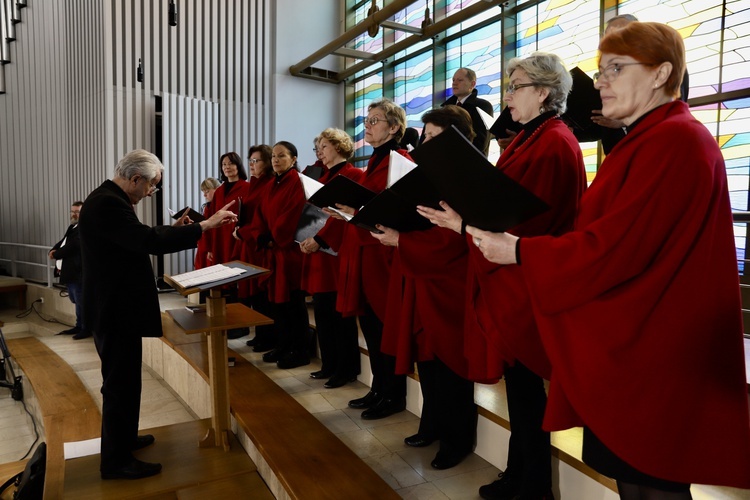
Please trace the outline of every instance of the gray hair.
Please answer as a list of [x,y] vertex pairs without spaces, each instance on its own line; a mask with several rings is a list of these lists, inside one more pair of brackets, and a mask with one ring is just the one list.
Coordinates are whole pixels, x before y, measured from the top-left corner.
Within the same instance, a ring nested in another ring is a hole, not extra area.
[[148,181],[153,180],[159,174],[163,172],[164,168],[160,161],[154,154],[142,149],[137,149],[126,154],[118,163],[115,169],[115,177],[119,177],[124,179],[129,180],[136,175],[140,175]]
[[516,69],[521,69],[526,72],[531,81],[535,86],[547,89],[549,94],[543,104],[544,111],[554,110],[559,114],[565,113],[567,97],[572,87],[572,77],[563,64],[561,59],[555,54],[540,52],[535,52],[525,58],[514,58],[509,61],[505,72],[510,77]]

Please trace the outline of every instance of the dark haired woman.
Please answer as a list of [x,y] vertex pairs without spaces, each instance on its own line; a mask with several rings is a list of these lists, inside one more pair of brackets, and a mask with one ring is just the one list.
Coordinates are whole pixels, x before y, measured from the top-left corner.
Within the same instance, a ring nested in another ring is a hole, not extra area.
[[[433,468],[441,470],[455,467],[473,450],[476,436],[477,412],[474,402],[474,385],[468,378],[468,362],[464,354],[464,321],[465,301],[456,297],[464,297],[468,260],[468,249],[464,237],[446,228],[434,227],[427,230],[400,233],[395,230],[381,226],[382,234],[373,234],[382,244],[396,247],[390,275],[389,298],[382,344],[383,352],[396,357],[396,374],[412,373],[414,364],[417,363],[423,403],[419,429],[416,434],[405,438],[405,445],[416,447],[428,446],[435,440],[439,441],[439,450],[431,464]],[[423,142],[428,142],[449,127],[454,125],[469,141],[474,139],[471,117],[466,110],[453,104],[424,113],[422,120],[425,125]]]
[[[242,205],[242,218],[249,223],[235,229],[233,235],[237,241],[235,245],[234,254],[237,259],[262,267],[267,268],[270,260],[270,249],[257,249],[254,241],[246,245],[247,240],[251,240],[250,229],[250,223],[261,201],[266,194],[273,180],[271,159],[272,150],[270,146],[264,144],[250,147],[248,153],[249,170],[251,175],[249,191],[247,196]],[[267,283],[267,276],[256,279],[241,280],[238,284],[238,294],[241,302],[267,316],[273,318],[273,310],[268,300]],[[255,337],[247,342],[247,346],[252,346],[254,352],[263,352],[273,349],[276,344],[273,325],[255,326]]]
[[305,292],[301,290],[302,253],[294,238],[305,202],[305,198],[297,167],[297,149],[291,142],[281,141],[273,146],[271,160],[273,172],[272,181],[256,210],[248,234],[248,239],[253,241],[257,250],[267,250],[267,267],[272,271],[266,281],[269,301],[273,306],[277,347],[263,355],[263,361],[276,362],[279,368],[288,369],[309,364],[309,322],[305,299]]

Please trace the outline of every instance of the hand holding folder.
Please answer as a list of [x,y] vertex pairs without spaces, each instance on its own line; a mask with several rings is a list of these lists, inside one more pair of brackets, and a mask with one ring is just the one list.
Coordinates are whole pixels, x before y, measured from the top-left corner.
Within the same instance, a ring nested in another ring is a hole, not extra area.
[[548,205],[526,189],[489,163],[485,156],[453,126],[433,139],[417,148],[411,156],[420,164],[418,168],[435,187],[441,199],[447,202],[468,224],[488,231],[503,232],[547,210]]
[[201,214],[189,207],[186,207],[176,212],[168,208],[170,215],[173,219],[178,220],[187,212],[188,216],[193,223],[198,223],[206,219]]

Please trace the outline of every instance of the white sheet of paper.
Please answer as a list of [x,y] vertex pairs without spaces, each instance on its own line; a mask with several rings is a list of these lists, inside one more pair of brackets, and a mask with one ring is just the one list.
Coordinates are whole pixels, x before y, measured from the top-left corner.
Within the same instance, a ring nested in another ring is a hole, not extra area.
[[411,161],[395,151],[390,151],[389,167],[387,183],[387,187],[391,187],[392,185],[417,166],[417,164]]
[[305,175],[299,175],[303,186],[304,193],[307,200],[324,185],[318,181],[311,178]]
[[168,208],[168,212],[170,217],[173,217],[177,212],[173,210],[170,208]]
[[72,442],[64,442],[64,456],[65,460],[98,454],[100,453],[101,447],[101,437],[87,440]]
[[485,128],[489,130],[495,122],[495,118],[480,108],[478,106],[476,109],[482,120],[485,126]]

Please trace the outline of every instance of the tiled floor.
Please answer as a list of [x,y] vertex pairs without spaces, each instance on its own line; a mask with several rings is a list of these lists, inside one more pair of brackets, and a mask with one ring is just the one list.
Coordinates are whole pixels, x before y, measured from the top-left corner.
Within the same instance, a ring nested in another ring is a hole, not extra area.
[[[368,387],[356,382],[338,389],[325,389],[323,385],[325,381],[310,379],[308,374],[320,367],[317,360],[311,365],[292,370],[280,370],[274,364],[264,363],[259,355],[245,345],[246,338],[229,341],[230,347],[258,366],[272,379],[289,393],[348,445],[404,498],[425,500],[432,499],[478,499],[477,488],[495,479],[498,470],[476,455],[471,455],[455,468],[444,471],[433,470],[429,464],[437,451],[437,444],[421,449],[409,448],[403,444],[403,438],[416,432],[418,427],[418,418],[407,411],[379,421],[362,421],[359,412],[348,408],[347,401],[366,394]],[[7,338],[35,335],[70,364],[78,374],[97,402],[101,406],[99,362],[92,339],[77,341],[68,336],[57,336],[53,333],[66,328],[62,325],[45,323],[37,317],[28,317],[29,324],[21,324],[15,317],[16,311],[4,309],[0,311],[0,321],[7,323],[3,330]],[[144,369],[140,428],[147,428],[192,420],[196,418],[162,380],[155,378],[149,370]],[[35,438],[30,420],[20,403],[12,400],[7,389],[0,389],[0,463],[18,460],[26,453]],[[160,295],[163,310],[184,305],[184,298],[173,294]]]

